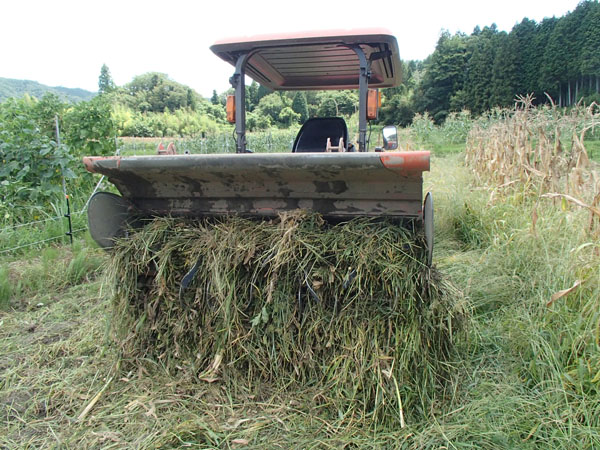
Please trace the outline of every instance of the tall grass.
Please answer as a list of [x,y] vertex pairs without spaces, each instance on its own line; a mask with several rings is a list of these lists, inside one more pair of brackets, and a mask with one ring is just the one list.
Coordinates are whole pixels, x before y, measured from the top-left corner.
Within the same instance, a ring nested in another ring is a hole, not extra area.
[[[442,233],[449,238],[442,249],[442,266],[471,299],[475,317],[471,345],[473,357],[467,364],[473,375],[463,379],[472,386],[455,406],[460,413],[453,413],[434,427],[427,427],[419,436],[420,445],[427,446],[456,441],[473,446],[531,446],[551,448],[590,448],[600,444],[600,249],[596,232],[589,227],[591,208],[572,208],[565,203],[554,205],[543,197],[548,190],[577,189],[593,205],[594,194],[573,183],[573,172],[578,173],[577,183],[594,180],[595,165],[587,161],[582,143],[584,130],[598,118],[591,110],[572,110],[566,115],[553,111],[524,108],[508,113],[485,128],[475,126],[470,137],[466,157],[476,181],[470,193],[463,188],[447,195],[453,205],[443,211]],[[566,135],[571,144],[567,146],[559,137]],[[468,433],[461,421],[469,417]],[[464,203],[457,199],[456,193],[464,195]]]
[[413,144],[408,148],[424,147],[434,152],[434,154],[445,154],[458,153],[464,150],[464,144],[469,133],[475,121],[467,110],[459,113],[450,113],[442,125],[436,125],[431,117],[426,113],[422,115],[417,113],[407,131]]
[[[61,209],[50,213],[44,213],[38,212],[30,216],[31,222],[22,223],[4,222],[0,231],[0,255],[7,254],[26,254],[32,249],[42,249],[50,245],[60,244],[69,242],[69,237],[65,234],[69,231],[67,218],[63,217]],[[84,211],[77,211],[71,215],[71,219],[72,229],[76,237],[80,237],[84,233],[87,228],[87,218]]]
[[[463,365],[457,374],[459,387],[449,406],[422,423],[411,442],[411,448],[594,448],[600,444],[598,374],[600,370],[598,337],[600,328],[600,259],[596,251],[598,247],[581,226],[586,220],[586,211],[543,208],[521,190],[498,190],[491,186],[480,186],[470,171],[452,164],[456,157],[449,157],[438,161],[426,183],[436,193],[436,260],[441,269],[462,289],[474,308],[468,342],[456,350]],[[577,280],[585,280],[579,288],[553,301],[553,295],[573,286]],[[535,231],[531,222],[537,209],[538,218]]]
[[11,297],[13,292],[13,286],[11,278],[10,280],[9,272],[7,267],[0,266],[0,310],[4,310],[9,306]]
[[0,303],[5,308],[21,308],[34,306],[39,298],[43,297],[54,291],[58,291],[93,280],[100,274],[104,259],[97,249],[89,248],[89,244],[77,239],[73,246],[48,246],[40,250],[30,249],[26,250],[27,258],[21,259],[16,259],[14,253],[10,257],[2,256],[0,268]]

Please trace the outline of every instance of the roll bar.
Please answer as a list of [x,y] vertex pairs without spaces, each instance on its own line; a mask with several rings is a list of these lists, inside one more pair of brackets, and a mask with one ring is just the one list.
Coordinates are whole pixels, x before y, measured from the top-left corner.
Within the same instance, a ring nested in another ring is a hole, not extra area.
[[[236,106],[235,111],[236,153],[246,153],[246,137],[245,84],[245,71],[247,63],[253,52],[248,52],[238,55],[235,65],[235,69],[234,73],[230,79],[230,83],[235,91],[235,102]],[[363,50],[359,45],[348,45],[347,47],[353,50],[359,58],[359,127],[358,152],[366,152],[367,116],[367,105],[368,85],[371,75],[370,66],[371,60],[367,59]],[[386,55],[378,54],[373,54],[374,58],[380,58]]]

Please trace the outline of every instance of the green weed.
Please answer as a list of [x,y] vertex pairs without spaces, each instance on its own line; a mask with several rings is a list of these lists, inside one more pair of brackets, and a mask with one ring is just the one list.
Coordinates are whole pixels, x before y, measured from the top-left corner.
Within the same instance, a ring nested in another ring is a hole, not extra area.
[[98,273],[103,263],[103,259],[98,255],[98,251],[94,251],[87,248],[81,248],[79,243],[79,246],[74,247],[74,254],[66,269],[65,278],[65,283],[71,285],[76,285],[94,278]]
[[600,162],[600,140],[585,140],[584,144],[590,158],[591,159],[595,160],[596,162]]
[[7,267],[0,266],[0,310],[4,310],[8,308],[13,291],[13,285],[9,277],[9,272]]
[[[236,149],[236,140],[231,130],[215,133],[210,133],[203,136],[184,138],[123,138],[120,142],[120,153],[125,156],[136,155],[153,155],[157,153],[157,147],[161,142],[166,147],[168,143],[173,142],[179,155],[186,152],[194,154],[217,153],[234,153]],[[288,129],[276,129],[265,131],[247,132],[247,148],[257,153],[290,152],[299,127],[292,127]]]

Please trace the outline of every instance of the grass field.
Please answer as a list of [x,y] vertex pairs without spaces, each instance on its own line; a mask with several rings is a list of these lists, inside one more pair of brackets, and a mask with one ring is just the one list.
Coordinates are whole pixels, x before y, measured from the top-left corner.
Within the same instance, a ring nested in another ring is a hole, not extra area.
[[[109,289],[101,277],[108,258],[85,238],[73,246],[53,247],[19,256],[4,256],[0,262],[0,447],[16,448],[424,448],[600,448],[600,263],[598,237],[579,225],[588,221],[587,212],[557,205],[548,199],[536,202],[517,190],[480,187],[465,167],[459,149],[449,148],[446,156],[434,157],[425,184],[435,195],[436,240],[435,265],[461,289],[473,309],[466,339],[458,343],[454,356],[455,375],[454,391],[419,418],[408,422],[403,429],[378,428],[332,416],[320,408],[311,389],[292,393],[273,390],[268,384],[233,394],[216,383],[194,381],[184,373],[169,375],[163,367],[149,359],[138,365],[121,357],[119,348],[111,339]],[[579,286],[561,297],[558,292],[574,286]]]
[[600,140],[589,140],[585,142],[585,144],[586,148],[591,159],[595,160],[596,161],[600,161]]

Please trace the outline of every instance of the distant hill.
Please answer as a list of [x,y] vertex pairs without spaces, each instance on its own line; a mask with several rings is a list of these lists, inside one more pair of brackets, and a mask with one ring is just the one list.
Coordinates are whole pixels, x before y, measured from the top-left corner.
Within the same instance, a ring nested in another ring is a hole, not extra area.
[[35,81],[4,78],[0,77],[0,102],[12,97],[21,97],[26,93],[37,98],[41,98],[46,92],[54,93],[62,99],[66,101],[76,102],[89,100],[94,97],[97,93],[78,88],[52,87],[44,85]]

